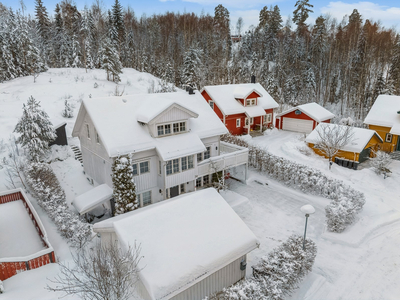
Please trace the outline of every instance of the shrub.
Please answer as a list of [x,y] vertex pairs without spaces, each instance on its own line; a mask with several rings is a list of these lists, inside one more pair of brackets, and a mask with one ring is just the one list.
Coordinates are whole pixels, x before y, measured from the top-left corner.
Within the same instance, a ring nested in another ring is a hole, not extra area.
[[354,222],[356,218],[356,214],[360,212],[365,202],[365,195],[347,185],[342,181],[330,178],[325,175],[320,171],[291,161],[278,156],[276,156],[257,146],[250,145],[245,141],[240,138],[229,134],[222,137],[221,140],[241,146],[249,149],[249,165],[261,171],[266,173],[271,177],[287,185],[298,189],[306,193],[322,196],[331,200],[330,204],[326,208],[327,227],[329,231],[338,232],[342,232],[346,227]]
[[292,235],[286,241],[260,260],[253,268],[253,277],[251,278],[242,280],[230,287],[226,289],[220,294],[210,298],[221,300],[236,300],[267,299],[282,300],[296,289],[298,284],[312,269],[317,252],[317,248],[314,242],[309,239],[306,240],[305,247],[303,251],[303,237],[296,235]]
[[56,225],[61,235],[69,240],[73,246],[81,247],[92,235],[91,225],[83,222],[78,216],[73,214],[69,209],[66,200],[65,192],[61,187],[57,178],[50,166],[44,163],[30,163],[24,170],[26,182],[37,199],[39,204],[46,212]]

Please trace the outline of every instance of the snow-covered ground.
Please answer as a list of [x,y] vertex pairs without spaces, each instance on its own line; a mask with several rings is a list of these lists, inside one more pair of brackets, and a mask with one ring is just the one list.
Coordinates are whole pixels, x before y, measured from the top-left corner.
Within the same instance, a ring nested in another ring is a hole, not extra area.
[[[265,148],[272,153],[318,169],[330,176],[342,180],[365,194],[367,202],[356,223],[341,234],[333,234],[326,231],[324,208],[330,201],[321,197],[307,195],[273,180],[254,170],[250,170],[248,185],[230,179],[230,191],[224,192],[223,196],[261,241],[261,247],[250,254],[248,275],[252,274],[250,266],[292,234],[303,234],[305,219],[299,208],[308,202],[316,208],[316,213],[310,217],[307,235],[315,241],[318,247],[318,253],[313,270],[300,285],[290,299],[399,299],[400,287],[397,282],[400,277],[400,189],[400,162],[394,161],[390,167],[393,173],[386,179],[377,175],[365,163],[356,171],[333,165],[332,171],[328,171],[328,161],[308,151],[302,134],[273,130],[263,136],[251,139],[246,137],[249,141]],[[20,78],[1,84],[0,89],[0,139],[7,140],[22,112],[22,106],[31,94],[40,102],[54,123],[67,122],[67,132],[70,144],[79,144],[78,140],[70,137],[75,118],[65,119],[60,115],[66,98],[75,105],[75,116],[78,111],[80,100],[90,96],[96,97],[113,95],[116,84],[105,81],[105,72],[101,70],[91,70],[87,73],[82,69],[51,69],[47,72],[40,75],[35,84],[32,77]],[[5,292],[0,299],[56,299],[62,294],[49,292],[44,288],[59,272],[57,264],[50,264],[38,269],[18,274],[4,282]],[[77,196],[91,189],[80,164],[66,148],[59,148],[52,153],[52,166],[65,190],[69,204]],[[41,218],[58,259],[64,262],[71,262],[71,251],[74,251],[58,233],[54,225],[32,197],[28,195]],[[147,93],[153,82],[158,80],[151,75],[138,72],[131,69],[124,69],[120,91],[125,88],[124,94]],[[0,190],[5,190],[5,174],[3,168],[0,172]],[[0,158],[6,155],[6,150],[0,147]],[[71,296],[64,299],[80,299]],[[98,87],[94,88],[96,82]]]

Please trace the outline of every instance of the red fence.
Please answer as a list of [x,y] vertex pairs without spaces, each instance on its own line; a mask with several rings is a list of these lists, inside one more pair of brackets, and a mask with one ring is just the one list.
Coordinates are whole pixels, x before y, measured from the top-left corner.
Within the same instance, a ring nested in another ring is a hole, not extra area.
[[21,272],[28,270],[35,269],[42,266],[47,264],[56,262],[55,256],[54,252],[50,246],[46,241],[42,230],[38,223],[32,210],[30,206],[24,196],[22,192],[18,191],[5,195],[0,195],[0,205],[6,203],[19,200],[22,200],[24,206],[38,233],[41,238],[44,247],[48,248],[46,252],[46,250],[39,251],[37,254],[38,256],[28,260],[24,261],[4,262],[0,262],[0,280],[5,280]]

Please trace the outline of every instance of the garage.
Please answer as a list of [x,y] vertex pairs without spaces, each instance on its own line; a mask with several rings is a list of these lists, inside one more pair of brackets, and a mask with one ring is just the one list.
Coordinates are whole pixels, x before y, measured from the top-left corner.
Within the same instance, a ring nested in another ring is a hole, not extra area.
[[276,115],[276,121],[275,119],[276,128],[291,131],[305,133],[309,134],[320,123],[330,123],[332,118],[334,118],[334,114],[333,114],[317,103],[313,102],[314,103],[309,103],[290,108],[290,109]]
[[282,129],[285,130],[291,131],[298,132],[310,133],[313,129],[313,125],[314,121],[310,120],[306,120],[291,118],[284,117],[282,123]]

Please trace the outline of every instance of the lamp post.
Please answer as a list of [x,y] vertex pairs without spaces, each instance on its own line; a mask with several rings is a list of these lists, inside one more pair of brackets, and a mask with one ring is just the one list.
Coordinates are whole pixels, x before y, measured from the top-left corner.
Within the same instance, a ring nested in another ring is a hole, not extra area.
[[305,225],[305,229],[303,243],[303,250],[305,250],[305,246],[306,234],[308,218],[311,214],[315,213],[315,210],[313,206],[311,205],[305,205],[301,207],[301,211],[305,214],[306,220]]

